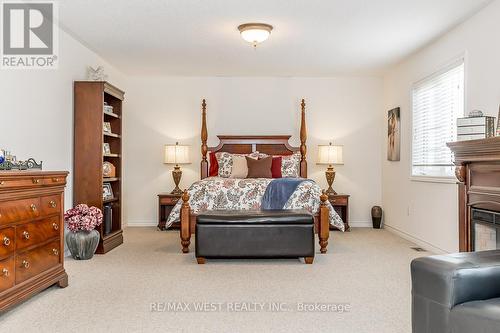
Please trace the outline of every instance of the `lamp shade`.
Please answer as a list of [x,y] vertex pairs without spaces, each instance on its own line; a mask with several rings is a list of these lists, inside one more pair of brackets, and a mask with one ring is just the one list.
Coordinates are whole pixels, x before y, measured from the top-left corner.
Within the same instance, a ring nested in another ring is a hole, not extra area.
[[328,145],[318,145],[318,157],[317,164],[343,164],[343,145],[332,145],[331,143]]
[[177,143],[175,144],[171,144],[165,145],[164,162],[166,164],[190,164],[189,151],[189,146],[185,145],[180,145]]

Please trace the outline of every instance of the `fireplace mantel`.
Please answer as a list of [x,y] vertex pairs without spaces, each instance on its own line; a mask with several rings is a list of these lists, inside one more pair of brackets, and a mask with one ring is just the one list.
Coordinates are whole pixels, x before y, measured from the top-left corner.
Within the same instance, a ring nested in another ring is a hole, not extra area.
[[456,166],[455,173],[458,180],[459,220],[459,245],[460,251],[472,251],[471,226],[471,207],[495,211],[500,211],[500,137],[494,137],[485,139],[455,142],[447,143],[448,147],[454,152],[455,159],[454,162]]

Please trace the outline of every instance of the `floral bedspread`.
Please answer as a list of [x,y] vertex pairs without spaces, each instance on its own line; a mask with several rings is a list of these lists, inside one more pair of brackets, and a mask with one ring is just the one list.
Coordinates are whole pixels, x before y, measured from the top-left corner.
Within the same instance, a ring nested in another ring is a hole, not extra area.
[[[260,210],[262,198],[268,185],[273,180],[268,178],[244,179],[236,179],[216,177],[209,177],[194,183],[188,190],[190,197],[189,202],[192,212],[195,214],[208,210]],[[297,188],[285,205],[283,209],[305,209],[314,214],[319,212],[321,189],[313,180],[304,180]],[[343,231],[344,225],[341,218],[333,208],[329,202],[327,202],[329,209],[329,220],[330,224]],[[170,227],[173,222],[179,220],[182,201],[180,199],[171,212],[167,220],[166,227]]]

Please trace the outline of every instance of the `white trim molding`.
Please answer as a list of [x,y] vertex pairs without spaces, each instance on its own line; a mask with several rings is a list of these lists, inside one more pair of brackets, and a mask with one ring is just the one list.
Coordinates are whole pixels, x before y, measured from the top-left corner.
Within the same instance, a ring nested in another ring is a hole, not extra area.
[[384,228],[388,231],[397,235],[402,238],[414,243],[419,246],[425,249],[425,250],[434,254],[448,254],[451,252],[446,251],[431,244],[421,239],[417,238],[389,225],[383,224]]

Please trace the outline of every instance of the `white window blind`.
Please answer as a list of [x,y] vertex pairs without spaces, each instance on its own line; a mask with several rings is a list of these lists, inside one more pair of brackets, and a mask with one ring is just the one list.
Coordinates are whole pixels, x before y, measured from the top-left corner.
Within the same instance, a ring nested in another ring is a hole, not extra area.
[[437,177],[453,177],[453,154],[446,145],[447,142],[456,141],[456,119],[464,116],[464,61],[461,59],[451,65],[414,85],[412,93],[413,121],[412,162],[412,176]]

